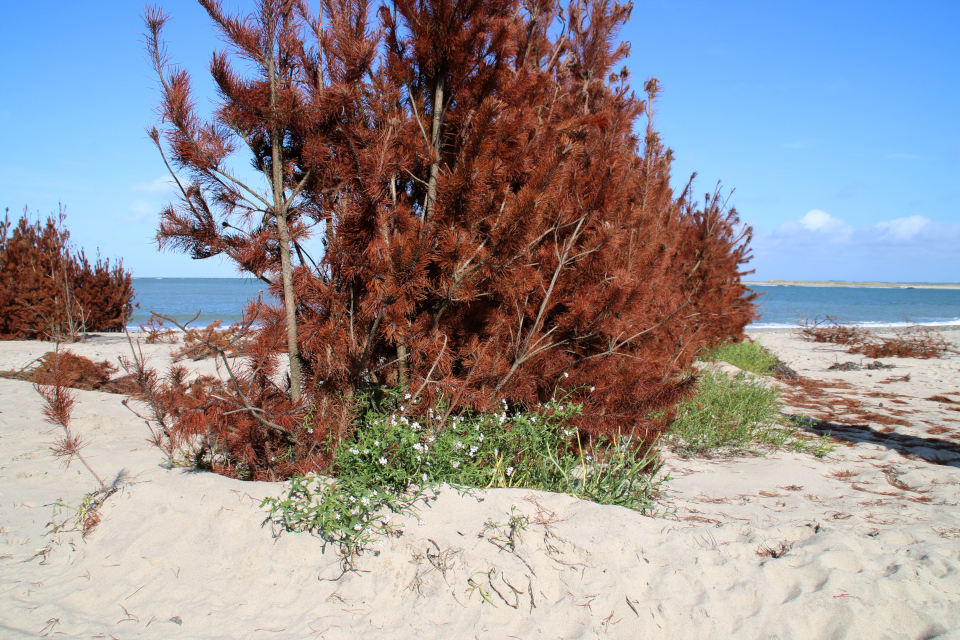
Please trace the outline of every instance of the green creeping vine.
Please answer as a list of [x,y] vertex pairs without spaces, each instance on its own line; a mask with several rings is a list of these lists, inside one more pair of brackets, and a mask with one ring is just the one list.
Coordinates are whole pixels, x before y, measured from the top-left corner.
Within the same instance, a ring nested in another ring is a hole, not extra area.
[[440,423],[445,407],[429,410],[423,424],[406,416],[410,396],[401,390],[387,390],[378,401],[369,395],[361,398],[362,411],[352,435],[340,443],[330,477],[313,475],[291,479],[286,496],[265,498],[260,507],[269,507],[272,523],[289,531],[312,531],[339,545],[347,558],[371,544],[378,535],[398,535],[404,527],[390,524],[394,514],[416,515],[415,503],[427,491],[445,483],[464,490],[498,487],[520,487],[568,494],[603,504],[613,504],[652,513],[659,486],[670,478],[662,477],[654,448],[641,456],[626,436],[597,441],[589,453],[580,448],[574,429],[565,425],[582,407],[559,398],[534,411],[508,413],[506,407],[496,414],[465,413]]

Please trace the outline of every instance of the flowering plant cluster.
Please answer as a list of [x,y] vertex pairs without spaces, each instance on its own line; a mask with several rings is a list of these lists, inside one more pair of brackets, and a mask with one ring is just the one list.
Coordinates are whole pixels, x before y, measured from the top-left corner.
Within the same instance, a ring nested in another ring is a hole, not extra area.
[[567,398],[555,399],[533,411],[512,412],[504,405],[498,413],[463,413],[443,420],[444,403],[415,419],[410,395],[397,389],[381,392],[380,398],[364,397],[353,435],[340,443],[331,477],[312,475],[293,479],[286,497],[265,499],[262,506],[270,505],[272,522],[289,530],[311,530],[340,545],[348,556],[370,544],[377,535],[402,533],[402,527],[391,525],[392,513],[415,515],[415,504],[425,491],[444,484],[467,490],[497,487],[521,487],[566,493],[605,504],[616,504],[646,512],[652,510],[660,468],[653,452],[642,451],[626,437],[596,440],[588,454],[569,422],[583,410]]

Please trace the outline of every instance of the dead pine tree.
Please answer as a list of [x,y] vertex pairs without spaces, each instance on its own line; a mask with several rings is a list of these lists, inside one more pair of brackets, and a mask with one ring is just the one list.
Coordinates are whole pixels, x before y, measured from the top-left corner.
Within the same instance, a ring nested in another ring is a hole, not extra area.
[[49,216],[45,225],[38,219],[31,224],[27,208],[14,227],[7,214],[0,221],[0,339],[39,339],[73,341],[82,339],[86,331],[121,331],[132,312],[132,274],[124,270],[121,260],[112,265],[99,257],[92,266],[82,250],[76,251],[70,244],[70,234],[65,225],[66,215],[65,207],[61,204],[58,216]]
[[[303,267],[309,259],[301,243],[310,234],[302,223],[308,202],[301,197],[312,171],[298,164],[295,149],[299,143],[292,130],[294,123],[311,118],[308,100],[303,100],[303,60],[309,56],[297,34],[296,1],[259,1],[256,12],[247,20],[229,16],[217,0],[199,0],[228,44],[228,49],[214,54],[210,66],[222,99],[213,120],[205,123],[197,114],[191,93],[189,74],[171,64],[160,33],[169,17],[158,8],[148,8],[145,14],[147,50],[159,83],[162,132],[153,126],[147,133],[159,150],[179,192],[179,202],[163,210],[157,235],[158,247],[182,250],[198,260],[224,254],[242,270],[268,283],[284,304],[291,401],[300,402],[303,383],[299,350],[293,252]],[[266,182],[266,190],[248,185],[226,166],[227,157],[242,145],[252,154],[252,163]],[[230,62],[231,53],[253,69],[252,78],[239,75]]]
[[[158,32],[167,18],[157,9],[147,12],[148,46],[161,79],[163,116],[173,166],[194,176],[193,184],[180,184],[180,203],[161,214],[160,242],[201,258],[222,253],[259,278],[290,269],[291,294],[277,281],[272,290],[283,296],[284,310],[265,309],[250,348],[260,355],[253,371],[268,371],[282,329],[291,359],[300,354],[304,391],[316,429],[296,430],[294,408],[277,402],[275,417],[258,414],[284,430],[232,429],[233,448],[242,453],[245,437],[265,451],[286,448],[292,471],[328,463],[338,441],[350,433],[357,394],[401,384],[411,396],[405,410],[425,416],[444,404],[436,429],[451,412],[534,409],[560,393],[583,405],[576,438],[628,435],[642,450],[665,428],[659,416],[694,389],[688,366],[710,341],[738,337],[753,314],[752,300],[739,282],[750,233],[739,234],[736,216],[713,197],[702,209],[670,186],[672,155],[653,126],[653,107],[659,85],[651,79],[638,97],[622,64],[630,49],[617,38],[633,7],[608,0],[582,0],[563,5],[555,0],[385,0],[375,9],[363,0],[326,0],[313,10],[304,0],[259,0],[248,18],[226,17],[215,2],[201,1],[230,47],[210,62],[222,98],[213,123],[201,123],[193,112],[186,72],[170,69]],[[260,195],[228,174],[223,163],[238,139],[245,143],[271,189]],[[245,415],[214,400],[197,399],[205,414],[185,412],[171,428]],[[267,453],[244,458],[251,477],[273,477],[275,470]],[[301,249],[311,233],[321,233],[325,251],[315,260]],[[231,70],[230,55],[250,64],[254,76],[242,79]]]
[[[34,388],[44,400],[43,414],[45,421],[62,429],[63,433],[57,437],[54,444],[51,448],[54,456],[61,459],[67,469],[74,459],[79,460],[97,482],[98,488],[87,495],[81,505],[74,509],[76,513],[76,522],[86,536],[100,521],[99,509],[106,499],[118,490],[116,484],[107,484],[100,475],[96,472],[82,453],[86,443],[73,429],[71,425],[73,411],[76,401],[76,393],[68,387],[63,364],[61,360],[61,348],[58,342],[53,358],[53,379],[51,385],[34,384]],[[58,506],[73,508],[58,502]],[[54,523],[54,531],[59,527]]]

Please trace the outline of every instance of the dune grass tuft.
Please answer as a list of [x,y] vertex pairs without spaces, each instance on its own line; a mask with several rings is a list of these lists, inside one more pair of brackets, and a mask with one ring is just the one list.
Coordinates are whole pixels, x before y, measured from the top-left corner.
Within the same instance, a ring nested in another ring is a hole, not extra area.
[[737,343],[729,343],[716,346],[704,352],[699,359],[706,362],[713,361],[722,361],[727,362],[744,370],[768,376],[770,368],[781,363],[776,355],[765,349],[759,341],[745,341]]

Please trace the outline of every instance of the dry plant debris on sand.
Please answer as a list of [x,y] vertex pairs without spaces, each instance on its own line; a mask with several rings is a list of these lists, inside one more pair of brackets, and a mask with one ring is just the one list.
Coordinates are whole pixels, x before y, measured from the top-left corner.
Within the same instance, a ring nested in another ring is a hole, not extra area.
[[[273,535],[259,501],[282,493],[282,483],[249,482],[159,465],[162,455],[146,441],[146,428],[121,405],[122,396],[80,390],[72,427],[90,439],[84,455],[119,491],[105,503],[96,530],[47,532],[55,501],[77,506],[93,483],[74,466],[59,469],[49,452],[55,435],[41,420],[42,400],[27,381],[0,379],[0,636],[14,638],[36,636],[178,638],[409,638],[572,638],[831,637],[874,638],[955,637],[960,627],[960,434],[955,408],[960,400],[960,358],[951,354],[937,360],[897,359],[895,370],[826,371],[837,354],[787,334],[764,334],[761,341],[805,380],[820,380],[820,394],[787,387],[787,412],[807,416],[810,432],[829,431],[842,445],[823,459],[792,453],[711,459],[665,456],[672,478],[660,518],[617,507],[601,506],[562,495],[518,489],[460,492],[448,487],[426,495],[415,516],[393,516],[397,532],[361,555],[346,574],[336,550],[310,534]],[[8,342],[0,346],[0,369],[15,370],[49,350],[46,343]],[[70,349],[93,360],[113,360],[128,348],[123,337],[93,337]],[[169,345],[143,345],[155,364],[170,362]],[[198,374],[216,374],[213,361],[192,363]]]

